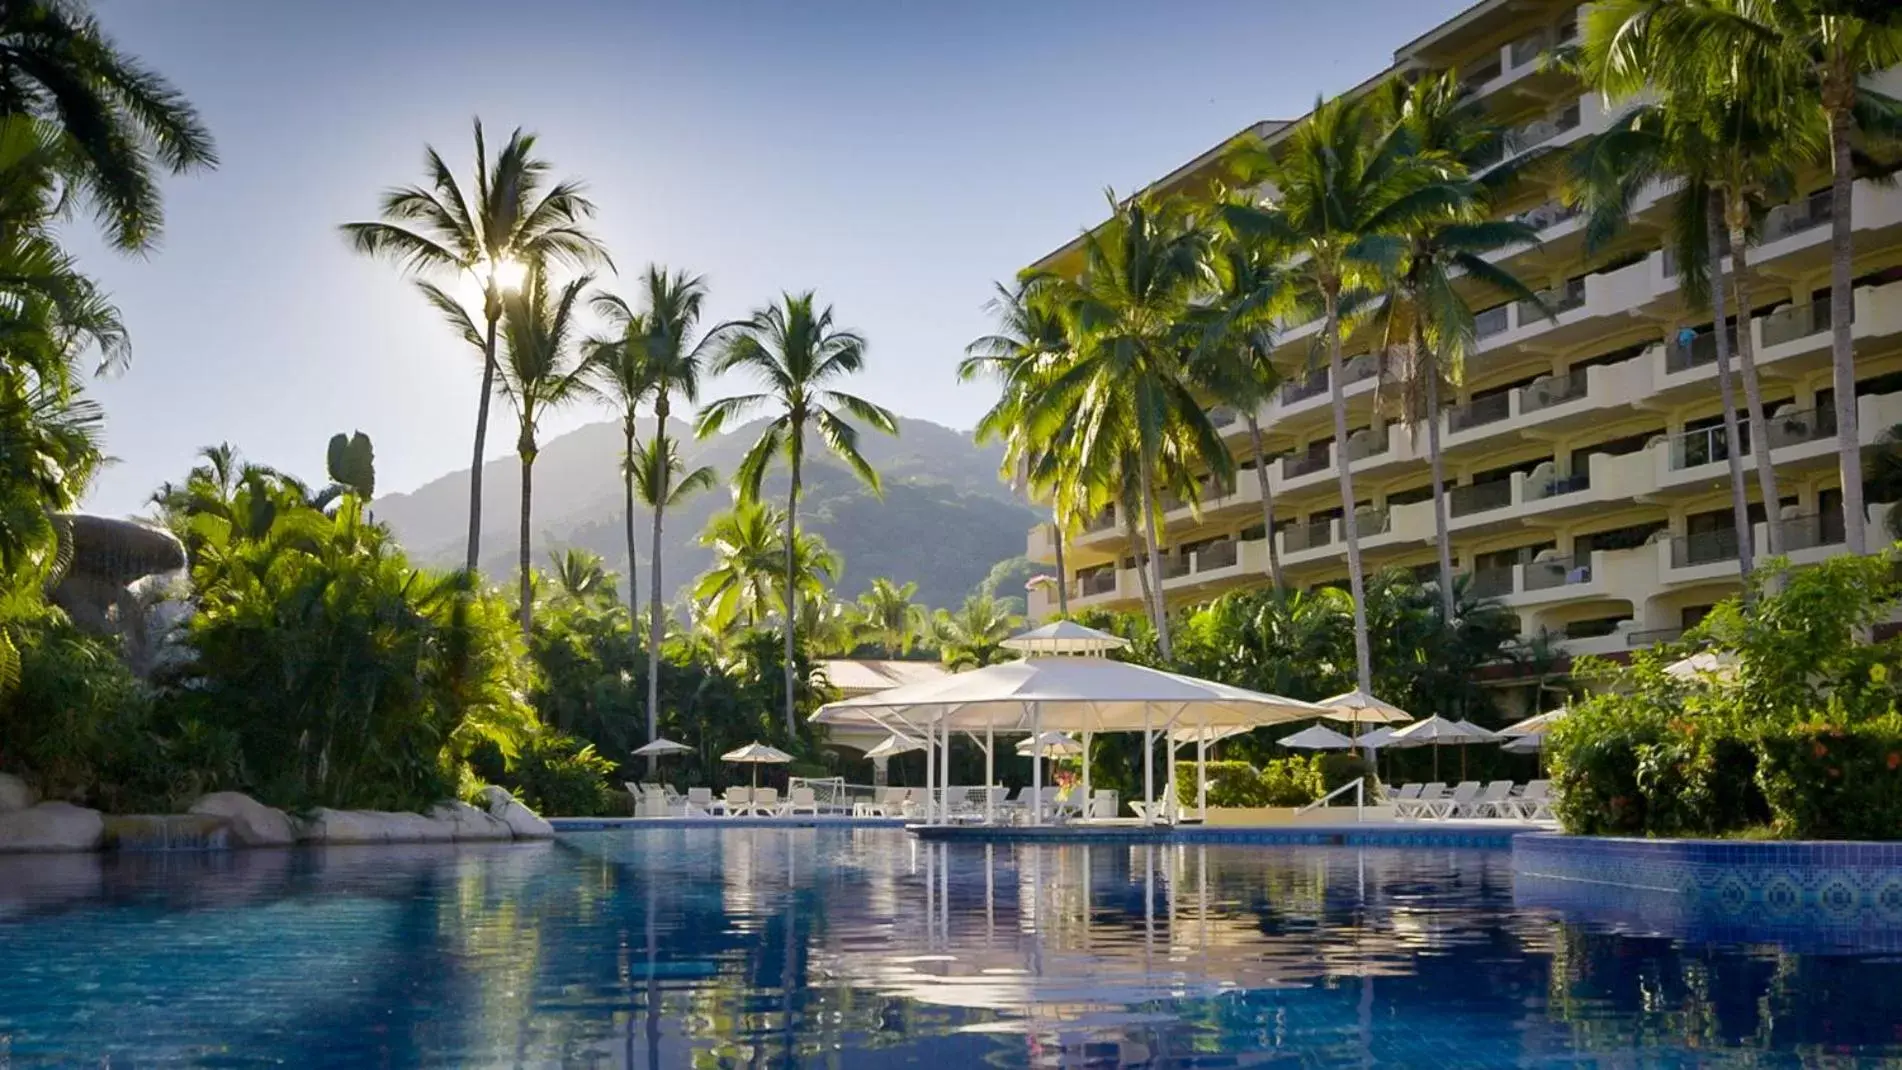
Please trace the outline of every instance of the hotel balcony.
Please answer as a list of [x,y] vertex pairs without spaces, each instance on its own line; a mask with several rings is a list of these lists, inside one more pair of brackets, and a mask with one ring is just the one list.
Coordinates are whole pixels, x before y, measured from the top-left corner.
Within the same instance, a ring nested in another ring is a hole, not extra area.
[[[1670,587],[1737,579],[1740,547],[1735,528],[1721,528],[1692,534],[1679,534],[1656,544],[1660,582]],[[1783,541],[1783,553],[1796,565],[1814,564],[1843,551],[1846,536],[1840,515],[1807,513],[1790,506],[1776,521]],[[1883,533],[1892,504],[1876,502],[1865,507],[1867,530],[1875,534],[1870,543],[1880,546],[1886,542]],[[1769,521],[1752,524],[1752,552],[1757,561],[1769,555]]]
[[[1656,490],[1696,490],[1728,480],[1728,439],[1724,425],[1674,435],[1652,444],[1649,450]],[[1768,444],[1771,457],[1780,470],[1786,467],[1834,467],[1837,429],[1833,409],[1815,410],[1797,409],[1787,403],[1772,407],[1766,418],[1769,424]],[[1863,396],[1857,399],[1857,432],[1864,448],[1874,445],[1886,430],[1902,420],[1902,392]],[[1743,471],[1755,472],[1760,446],[1747,418],[1740,416],[1739,429],[1745,447],[1741,457]]]
[[1541,27],[1497,48],[1496,54],[1477,61],[1462,72],[1462,85],[1474,97],[1489,97],[1509,91],[1516,96],[1544,95],[1573,84],[1567,75],[1542,62],[1548,52],[1578,40],[1577,11],[1556,26]]

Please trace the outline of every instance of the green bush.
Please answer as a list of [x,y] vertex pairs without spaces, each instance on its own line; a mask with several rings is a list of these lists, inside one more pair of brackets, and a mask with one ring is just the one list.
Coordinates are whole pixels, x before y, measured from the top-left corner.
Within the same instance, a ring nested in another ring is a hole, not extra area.
[[[1211,761],[1206,764],[1208,806],[1224,808],[1253,808],[1272,805],[1266,801],[1265,784],[1257,771],[1250,763],[1239,761]],[[1178,762],[1176,768],[1178,800],[1182,806],[1191,807],[1197,804],[1197,776],[1195,762]]]
[[1892,717],[1848,727],[1816,723],[1768,732],[1762,737],[1758,777],[1778,835],[1806,839],[1859,839],[1890,840],[1902,835],[1902,719]]
[[1268,762],[1262,769],[1261,778],[1264,786],[1265,806],[1282,807],[1298,807],[1313,802],[1326,793],[1319,761],[1300,756],[1293,756]]
[[551,733],[533,738],[524,745],[505,783],[511,783],[526,805],[545,816],[604,816],[616,811],[609,777],[616,768],[614,763],[598,755],[591,744],[574,737]]

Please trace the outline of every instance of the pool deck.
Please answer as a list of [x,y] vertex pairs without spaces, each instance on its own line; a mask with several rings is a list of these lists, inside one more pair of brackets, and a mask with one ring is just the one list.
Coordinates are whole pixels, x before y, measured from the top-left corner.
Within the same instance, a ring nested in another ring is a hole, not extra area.
[[904,818],[871,818],[842,815],[799,815],[774,817],[762,816],[635,818],[549,818],[549,823],[558,833],[567,832],[627,829],[699,828],[875,828],[902,829],[907,825]]

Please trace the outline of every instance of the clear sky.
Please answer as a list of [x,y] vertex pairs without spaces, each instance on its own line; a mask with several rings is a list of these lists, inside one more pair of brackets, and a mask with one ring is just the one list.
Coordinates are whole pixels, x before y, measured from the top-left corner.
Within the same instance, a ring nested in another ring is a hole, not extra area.
[[[482,117],[496,145],[518,124],[535,131],[558,174],[583,177],[600,207],[598,231],[629,278],[651,261],[706,274],[716,320],[739,315],[786,289],[813,288],[870,341],[869,368],[856,389],[902,414],[968,428],[990,400],[988,387],[955,385],[951,371],[965,343],[986,329],[989,287],[1103,217],[1103,188],[1129,192],[1261,118],[1292,116],[1383,67],[1396,47],[1466,6],[1465,0],[1007,0],[699,0],[544,0],[531,4],[467,0],[100,0],[107,32],[170,78],[198,105],[219,142],[221,169],[169,184],[164,244],[142,261],[109,254],[77,223],[71,240],[123,309],[135,346],[131,370],[95,388],[108,410],[108,449],[120,462],[102,477],[88,505],[109,512],[136,511],[159,481],[183,476],[199,446],[229,440],[250,456],[316,480],[330,434],[360,428],[376,440],[380,491],[405,490],[468,463],[479,367],[390,266],[353,256],[335,226],[372,216],[382,188],[420,179],[423,145],[434,144],[461,173],[469,168],[471,117]],[[606,414],[585,408],[551,418],[545,438]],[[513,435],[492,421],[490,456],[512,452]]]

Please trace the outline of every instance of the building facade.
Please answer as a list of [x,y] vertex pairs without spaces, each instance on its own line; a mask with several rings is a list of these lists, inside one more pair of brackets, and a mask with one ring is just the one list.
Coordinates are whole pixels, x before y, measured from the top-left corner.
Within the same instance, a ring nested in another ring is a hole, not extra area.
[[[1650,190],[1616,240],[1588,250],[1580,217],[1531,180],[1500,208],[1538,227],[1540,242],[1493,258],[1541,293],[1556,320],[1511,302],[1477,311],[1478,342],[1441,424],[1453,558],[1475,591],[1512,608],[1527,639],[1546,634],[1567,654],[1616,654],[1675,636],[1741,585],[1711,318],[1683,301],[1666,237],[1672,190]],[[1334,442],[1328,371],[1317,355],[1320,320],[1283,329],[1276,362],[1288,380],[1260,412],[1266,458],[1257,460],[1238,414],[1212,410],[1237,459],[1233,486],[1205,479],[1199,504],[1168,503],[1163,570],[1165,595],[1173,606],[1268,583],[1268,540],[1274,538],[1289,582],[1299,588],[1342,581],[1347,572],[1336,464],[1352,466],[1364,567],[1435,570],[1435,536],[1424,430],[1394,421],[1368,336],[1345,340],[1349,436]],[[1756,554],[1766,553],[1771,523],[1797,564],[1844,549],[1831,378],[1829,175],[1820,169],[1805,176],[1807,194],[1771,212],[1751,253],[1752,315],[1732,330],[1751,332],[1769,427],[1742,429]],[[1561,149],[1606,129],[1618,113],[1541,59],[1551,48],[1577,39],[1578,9],[1570,0],[1486,0],[1406,46],[1362,90],[1396,73],[1455,69],[1510,133],[1508,156],[1542,147]],[[1902,189],[1859,180],[1853,188],[1857,421],[1866,452],[1902,419]],[[1093,518],[1065,544],[1071,609],[1140,609],[1139,554],[1112,513]],[[1192,193],[1217,173],[1214,150],[1151,187]],[[1276,531],[1264,532],[1255,467],[1265,462],[1275,503]],[[1776,464],[1781,501],[1766,509],[1753,474],[1758,463]],[[1054,530],[1032,529],[1027,553],[1039,563],[1055,563]],[[1080,268],[1076,241],[1034,266],[1062,272]],[[1870,545],[1886,545],[1887,503],[1868,506]],[[1032,619],[1056,612],[1054,588],[1031,591]],[[1271,144],[1301,120],[1252,128]],[[1902,95],[1902,68],[1877,81],[1883,91]]]

